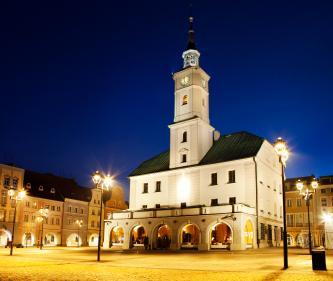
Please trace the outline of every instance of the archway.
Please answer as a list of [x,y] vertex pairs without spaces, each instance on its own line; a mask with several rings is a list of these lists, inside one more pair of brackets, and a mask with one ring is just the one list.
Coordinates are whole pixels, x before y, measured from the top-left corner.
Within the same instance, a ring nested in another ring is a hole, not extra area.
[[2,229],[0,229],[0,246],[7,246],[8,244],[11,240],[11,234],[8,230]]
[[186,249],[197,249],[200,241],[200,230],[196,225],[192,224],[188,224],[184,226],[181,231],[181,248]]
[[232,233],[231,229],[227,224],[223,223],[217,223],[212,227],[211,232],[211,237],[210,248],[213,249],[230,249],[230,245],[232,244]]
[[254,239],[253,230],[253,225],[251,221],[251,220],[248,219],[245,224],[244,229],[244,241],[247,249],[248,248],[253,248],[253,237]]
[[293,238],[291,234],[288,233],[287,236],[287,245],[289,246],[293,246],[294,244]]
[[57,242],[56,235],[52,233],[48,233],[44,236],[44,240],[43,242],[45,246],[56,246],[57,244]]
[[297,234],[296,239],[296,246],[299,247],[303,247],[301,248],[305,247],[305,243],[304,239],[303,234]]
[[138,225],[132,229],[131,236],[131,247],[140,246],[148,245],[148,237],[145,229],[142,225]]
[[82,240],[80,236],[76,233],[73,233],[69,235],[66,241],[66,245],[69,246],[81,246],[82,244]]
[[118,226],[112,228],[110,235],[110,243],[109,247],[115,246],[119,246],[123,245],[125,237],[124,230],[122,227]]
[[35,236],[30,232],[26,232],[28,233],[24,233],[22,239],[22,245],[26,247],[33,246],[35,243]]
[[98,246],[98,234],[94,233],[96,234],[92,234],[89,238],[89,241],[88,242],[89,246]]
[[168,249],[170,248],[171,240],[171,231],[170,227],[167,226],[169,225],[163,224],[156,227],[156,228],[154,236],[156,240],[155,241],[155,245],[154,245],[156,249]]

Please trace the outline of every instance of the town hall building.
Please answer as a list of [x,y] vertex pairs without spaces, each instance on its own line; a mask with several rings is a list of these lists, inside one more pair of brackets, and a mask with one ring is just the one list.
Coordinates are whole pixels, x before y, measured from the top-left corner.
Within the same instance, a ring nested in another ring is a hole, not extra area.
[[282,246],[282,185],[281,164],[272,144],[263,138],[247,132],[240,132],[222,135],[210,124],[209,113],[209,84],[210,77],[199,64],[200,54],[194,41],[193,19],[191,16],[187,48],[183,53],[183,69],[173,74],[174,85],[174,121],[169,125],[170,133],[170,146],[168,150],[157,155],[139,165],[129,176],[130,184],[130,192],[129,209],[113,213],[105,220],[104,247],[115,249],[143,248],[160,249],[187,249],[210,250],[220,249],[241,250],[260,247]]

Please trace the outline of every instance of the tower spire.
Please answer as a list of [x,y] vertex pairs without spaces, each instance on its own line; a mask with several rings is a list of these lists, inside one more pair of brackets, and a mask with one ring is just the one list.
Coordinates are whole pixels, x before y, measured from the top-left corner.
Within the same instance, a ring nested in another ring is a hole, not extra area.
[[191,15],[189,18],[189,25],[188,38],[187,49],[185,50],[196,50],[195,39],[195,34],[193,26],[193,23],[194,19]]
[[183,68],[199,66],[199,60],[200,54],[196,47],[195,40],[195,34],[193,26],[193,22],[194,20],[193,16],[189,16],[189,21],[188,40],[186,50],[184,51],[182,55],[183,61]]

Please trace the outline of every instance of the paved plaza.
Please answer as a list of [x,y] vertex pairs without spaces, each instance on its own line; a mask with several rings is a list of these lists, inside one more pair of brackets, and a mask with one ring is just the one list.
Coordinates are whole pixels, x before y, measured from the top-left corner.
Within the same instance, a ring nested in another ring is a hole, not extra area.
[[96,249],[92,248],[46,248],[42,250],[35,248],[14,249],[14,256],[9,256],[9,249],[0,248],[0,280],[133,280],[137,281],[144,280],[158,281],[163,280],[243,280],[333,280],[333,252],[327,252],[327,262],[328,272],[314,272],[311,268],[311,260],[307,250],[291,249],[289,255],[290,268],[286,271],[281,269],[283,264],[282,255],[282,249],[269,249],[251,250],[239,252],[195,252],[191,251],[175,252],[158,252],[154,251],[142,252],[129,251],[123,252],[116,252],[108,250],[102,252],[102,262],[96,263]]

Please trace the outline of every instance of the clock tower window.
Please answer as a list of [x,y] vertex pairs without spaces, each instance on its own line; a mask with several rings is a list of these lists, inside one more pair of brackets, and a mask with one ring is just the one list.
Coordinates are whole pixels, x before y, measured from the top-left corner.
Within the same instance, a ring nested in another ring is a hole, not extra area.
[[188,103],[188,96],[186,95],[184,95],[182,99],[182,105],[187,105]]

